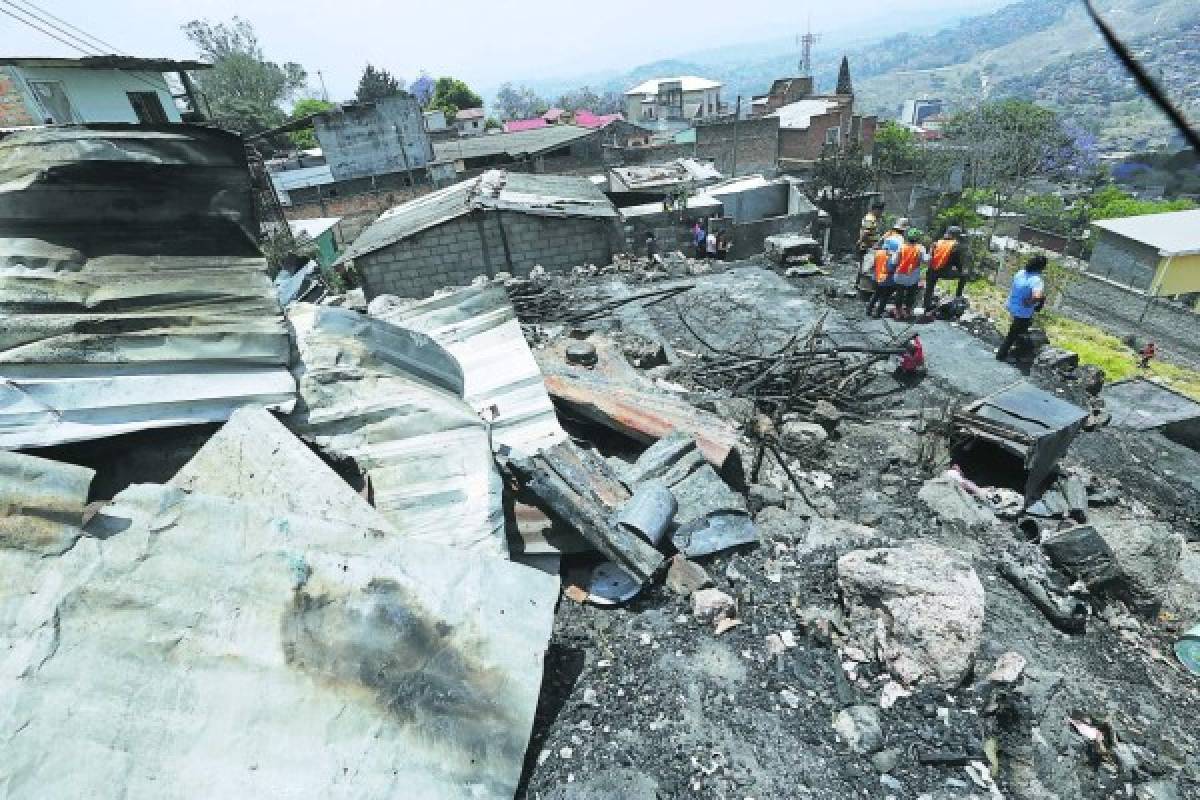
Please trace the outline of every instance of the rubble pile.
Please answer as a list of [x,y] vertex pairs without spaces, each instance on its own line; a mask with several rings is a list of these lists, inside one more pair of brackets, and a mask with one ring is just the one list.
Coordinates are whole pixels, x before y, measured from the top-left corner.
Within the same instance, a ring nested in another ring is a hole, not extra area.
[[[128,247],[79,235],[76,225],[30,227],[0,261],[0,309],[5,315],[0,384],[11,395],[0,428],[0,782],[6,796],[549,798],[1182,798],[1200,795],[1200,695],[1192,668],[1200,613],[1200,519],[1158,497],[1185,494],[1200,456],[1156,433],[1088,423],[1081,386],[1055,369],[1027,377],[993,359],[979,332],[940,321],[914,330],[860,318],[833,282],[854,283],[854,270],[831,263],[829,276],[787,274],[789,257],[716,266],[668,255],[661,265],[624,257],[612,268],[480,280],[424,299],[334,296],[280,305],[260,258],[231,237],[176,243],[170,257],[132,222]],[[78,128],[59,154],[91,141],[96,183],[124,193],[130,152],[167,171],[233,164],[209,189],[234,208],[250,194],[226,141],[141,141],[114,130]],[[77,171],[74,156],[0,192],[3,212]],[[174,258],[205,259],[206,290]],[[59,130],[0,141],[38,149]],[[176,226],[209,204],[160,218]]]

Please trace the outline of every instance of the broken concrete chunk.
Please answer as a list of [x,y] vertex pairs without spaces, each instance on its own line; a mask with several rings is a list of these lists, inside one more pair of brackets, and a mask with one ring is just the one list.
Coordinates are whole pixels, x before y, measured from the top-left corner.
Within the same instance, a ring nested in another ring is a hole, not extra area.
[[[0,581],[1,620],[23,619],[52,602],[45,624],[55,635],[54,649],[29,652],[24,665],[6,664],[6,703],[0,709],[0,731],[10,733],[3,758],[9,794],[24,796],[117,798],[143,795],[244,797],[345,794],[345,764],[354,764],[353,795],[364,798],[512,798],[518,780],[540,688],[542,664],[553,621],[558,579],[503,560],[400,537],[365,537],[361,528],[302,514],[278,514],[251,504],[143,484],[124,491],[87,526],[86,546],[99,552],[83,573],[56,575],[78,585],[66,594],[9,595],[8,580]],[[113,720],[121,720],[121,758],[113,758]],[[174,721],[164,736],[164,708]]]
[[702,623],[712,625],[721,619],[734,617],[736,605],[732,597],[716,588],[708,588],[693,592],[692,598],[693,617]]
[[0,451],[0,549],[14,549],[48,556],[61,554],[72,547],[81,535],[89,489],[95,473],[92,469],[58,462],[24,454]]
[[985,601],[983,586],[967,558],[959,552],[918,541],[893,548],[855,551],[838,559],[838,579],[853,635],[867,652],[878,652],[891,673],[909,686],[919,681],[947,688],[958,686],[971,672],[982,631]]
[[666,577],[666,587],[681,597],[687,597],[700,590],[711,586],[712,582],[706,570],[698,564],[689,560],[681,554],[677,554],[671,560]]
[[854,705],[840,711],[835,715],[834,728],[838,735],[854,752],[865,755],[879,751],[883,745],[883,736],[877,707],[867,705]]
[[986,679],[992,683],[1005,684],[1012,684],[1017,682],[1023,673],[1027,664],[1025,657],[1015,652],[1009,652],[1000,656]]
[[971,531],[985,529],[997,522],[995,514],[964,488],[961,482],[944,475],[925,482],[918,494],[918,498],[944,521],[961,524]]
[[804,451],[821,446],[828,438],[828,433],[822,425],[801,420],[793,420],[783,424],[779,432],[784,449]]
[[1143,612],[1152,611],[1162,604],[1170,586],[1178,575],[1181,567],[1182,538],[1161,523],[1132,520],[1124,520],[1119,523],[1096,524],[1094,529],[1105,540],[1115,559],[1119,574],[1113,585],[1113,591],[1134,609]]

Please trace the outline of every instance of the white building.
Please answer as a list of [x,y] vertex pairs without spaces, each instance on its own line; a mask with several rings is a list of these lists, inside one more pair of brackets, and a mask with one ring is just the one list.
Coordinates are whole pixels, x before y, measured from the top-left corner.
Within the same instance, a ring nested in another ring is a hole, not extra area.
[[[200,111],[188,71],[211,68],[207,63],[117,56],[90,56],[81,58],[0,58],[0,128],[48,124],[97,123],[128,123],[161,124],[182,122],[184,118],[176,99],[183,100],[188,108]],[[177,73],[182,91],[176,96],[163,73]]]
[[678,122],[687,124],[717,116],[722,113],[720,93],[723,85],[719,82],[693,76],[683,76],[672,78],[658,78],[649,80],[630,89],[625,94],[628,121],[635,124],[654,124],[660,122]]
[[471,136],[482,135],[486,129],[485,110],[481,108],[461,109],[456,114],[454,123],[462,136]]

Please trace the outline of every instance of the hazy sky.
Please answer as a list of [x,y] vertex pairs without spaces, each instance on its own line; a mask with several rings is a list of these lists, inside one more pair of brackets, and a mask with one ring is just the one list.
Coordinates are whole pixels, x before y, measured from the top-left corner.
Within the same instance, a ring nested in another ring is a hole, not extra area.
[[[135,56],[195,57],[179,26],[195,17],[221,21],[237,14],[253,23],[269,60],[300,62],[316,85],[318,70],[322,71],[332,100],[351,96],[363,66],[369,61],[411,81],[424,68],[434,75],[452,74],[480,87],[494,86],[503,81],[566,76],[610,69],[624,70],[640,64],[709,47],[783,37],[803,31],[811,20],[813,31],[886,30],[888,17],[900,4],[907,20],[927,18],[932,27],[945,14],[996,7],[1002,0],[908,0],[904,3],[858,0],[834,3],[823,0],[694,0],[690,2],[634,0],[397,0],[381,2],[368,0],[130,0],[28,0],[43,9]],[[71,56],[78,52],[0,13],[0,54]],[[22,5],[25,0],[0,0],[0,10]]]

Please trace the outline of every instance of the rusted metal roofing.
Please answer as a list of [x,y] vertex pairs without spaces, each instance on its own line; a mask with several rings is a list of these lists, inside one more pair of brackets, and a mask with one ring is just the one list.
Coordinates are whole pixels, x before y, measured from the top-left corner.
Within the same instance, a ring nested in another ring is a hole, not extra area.
[[435,226],[474,211],[509,211],[537,216],[568,217],[615,218],[618,212],[606,195],[585,177],[541,175],[491,170],[482,175],[421,197],[386,211],[360,235],[335,263],[341,263],[394,244]]
[[289,411],[295,399],[295,385],[288,370],[291,341],[256,242],[258,227],[241,137],[214,129],[175,124],[169,130],[123,125],[57,127],[20,132],[0,141],[0,311],[0,448],[14,449],[90,439],[137,430],[222,420],[243,404]]
[[598,131],[573,125],[561,124],[533,130],[457,138],[433,143],[436,160],[443,161],[467,160],[503,156],[513,159],[536,155],[568,146],[582,140],[598,135]]

